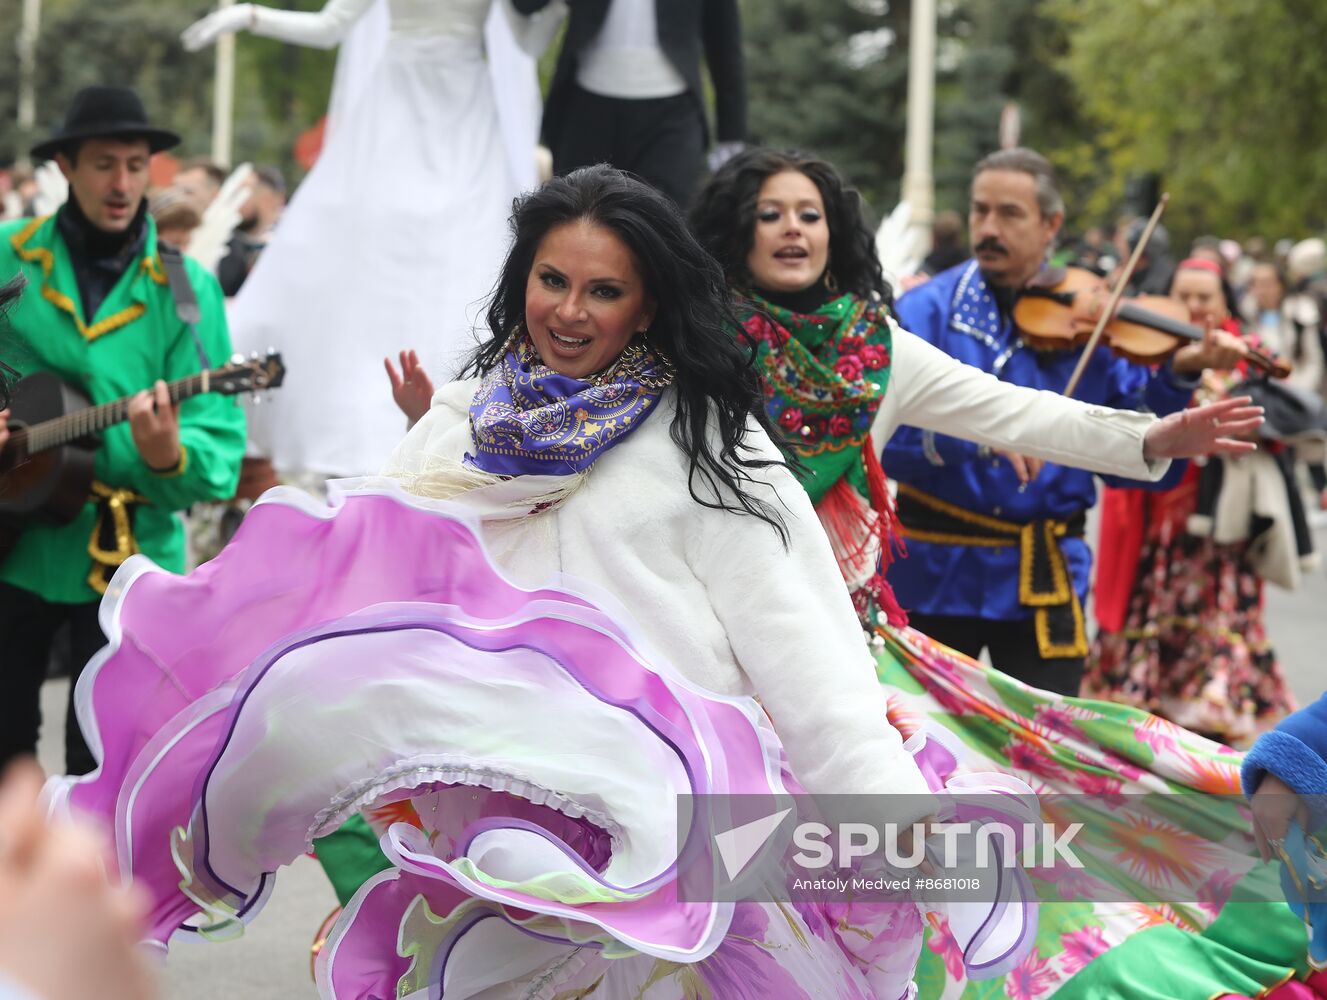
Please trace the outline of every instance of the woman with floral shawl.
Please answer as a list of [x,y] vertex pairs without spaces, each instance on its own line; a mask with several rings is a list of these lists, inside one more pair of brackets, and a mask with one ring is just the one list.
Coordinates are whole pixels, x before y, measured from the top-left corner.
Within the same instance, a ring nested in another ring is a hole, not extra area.
[[[1106,835],[1084,874],[1056,871],[1033,881],[1043,902],[1035,945],[999,982],[969,982],[961,949],[942,922],[933,918],[917,981],[922,997],[1034,998],[1043,996],[1185,998],[1251,995],[1308,976],[1302,930],[1276,898],[1275,880],[1256,870],[1246,875],[1252,842],[1231,798],[1217,811],[1194,809],[1192,821],[1162,828],[1148,807],[1120,810],[1121,794],[1239,793],[1239,755],[1155,717],[1121,706],[1056,697],[991,670],[911,629],[884,576],[891,559],[903,554],[879,457],[894,423],[934,426],[935,413],[958,412],[959,436],[981,441],[989,419],[1024,452],[1037,427],[1010,402],[989,413],[966,388],[933,372],[912,337],[893,323],[889,294],[857,194],[830,163],[806,154],[756,149],[729,160],[700,194],[691,212],[692,229],[722,264],[735,293],[744,328],[758,343],[767,413],[822,519],[871,643],[894,723],[906,734],[939,719],[992,767],[1018,774],[1042,794],[1085,803],[1082,818]],[[1166,891],[1179,853],[1221,843],[1228,866],[1212,871],[1208,890]],[[1248,896],[1262,900],[1221,907],[1240,878]],[[1246,920],[1260,924],[1260,948],[1248,948]],[[1174,842],[1148,835],[1173,832]]]

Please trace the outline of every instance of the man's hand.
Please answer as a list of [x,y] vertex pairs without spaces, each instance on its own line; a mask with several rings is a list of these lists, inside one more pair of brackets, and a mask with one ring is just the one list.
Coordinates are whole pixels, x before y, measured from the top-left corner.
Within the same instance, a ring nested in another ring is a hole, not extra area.
[[1272,860],[1271,843],[1281,841],[1287,834],[1291,820],[1298,820],[1301,829],[1308,831],[1307,808],[1294,791],[1269,772],[1263,776],[1256,791],[1250,800],[1253,817],[1255,839],[1263,861]]
[[140,456],[150,469],[159,472],[169,472],[179,464],[180,456],[178,406],[171,403],[165,381],[158,380],[152,390],[145,390],[132,397],[127,405],[132,438]]
[[402,369],[398,372],[390,358],[384,358],[384,365],[391,384],[393,398],[397,406],[407,417],[411,428],[428,412],[434,392],[433,384],[422,366],[414,349],[398,353]]
[[1179,374],[1197,374],[1205,369],[1232,370],[1248,353],[1247,346],[1241,338],[1224,330],[1217,330],[1209,323],[1206,327],[1202,342],[1190,344],[1176,351],[1172,359],[1172,370]]
[[1242,438],[1255,432],[1264,420],[1262,407],[1251,406],[1251,397],[1240,396],[1182,410],[1156,422],[1147,431],[1144,441],[1144,455],[1146,459],[1169,458],[1190,458],[1213,454],[1238,454],[1255,450],[1256,443]]
[[1010,463],[1022,484],[1026,485],[1036,478],[1045,464],[1044,460],[1007,451],[995,450],[993,454],[1000,456]]
[[931,276],[922,271],[917,271],[912,274],[900,277],[896,282],[899,294],[905,293],[924,284],[931,279]]
[[150,1000],[157,995],[156,973],[140,945],[146,904],[138,890],[113,888],[102,871],[109,850],[96,830],[64,822],[48,822],[39,799],[43,776],[34,763],[11,766],[0,785],[0,972],[46,1000],[83,1000],[93,996],[106,1000]]

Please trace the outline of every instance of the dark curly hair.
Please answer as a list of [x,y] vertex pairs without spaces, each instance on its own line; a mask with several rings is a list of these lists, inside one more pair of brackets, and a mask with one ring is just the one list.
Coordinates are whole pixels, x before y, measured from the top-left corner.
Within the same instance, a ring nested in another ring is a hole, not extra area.
[[750,148],[726,161],[694,199],[690,215],[691,228],[700,242],[720,263],[730,284],[739,289],[752,288],[752,280],[746,264],[754,241],[758,195],[765,179],[788,170],[802,173],[816,185],[824,203],[830,236],[829,258],[835,279],[842,290],[864,297],[878,295],[887,302],[892,300],[892,291],[884,276],[875,246],[875,234],[866,222],[861,196],[828,161],[800,151]]
[[[670,199],[625,172],[600,164],[556,178],[516,201],[510,223],[512,243],[491,298],[486,320],[492,337],[477,348],[466,366],[465,376],[484,375],[501,363],[511,332],[524,322],[527,279],[544,236],[559,226],[584,221],[612,230],[630,250],[657,310],[647,335],[652,346],[671,361],[675,369],[676,412],[671,429],[672,440],[689,456],[689,494],[701,505],[759,518],[772,526],[787,544],[787,529],[778,510],[749,491],[751,471],[785,463],[744,456],[753,448],[745,441],[749,417],[776,437],[765,410],[754,348],[733,312],[724,273],[687,230],[685,219]],[[712,421],[717,427],[717,454],[710,439]]]
[[26,285],[26,278],[20,273],[0,287],[0,409],[5,409],[8,405],[13,386],[21,373],[7,362],[18,363],[18,347],[10,330],[7,315],[8,310],[17,302]]

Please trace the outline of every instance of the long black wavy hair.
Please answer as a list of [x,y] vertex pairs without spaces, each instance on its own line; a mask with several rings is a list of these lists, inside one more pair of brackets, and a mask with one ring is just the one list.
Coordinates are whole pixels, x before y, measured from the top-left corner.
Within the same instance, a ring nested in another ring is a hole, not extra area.
[[892,301],[892,291],[884,276],[875,246],[875,234],[867,223],[861,196],[830,162],[802,151],[752,148],[731,157],[713,176],[695,198],[690,213],[691,228],[699,241],[720,263],[730,284],[740,290],[754,287],[747,263],[754,241],[758,195],[765,180],[776,174],[790,171],[802,173],[816,185],[824,203],[830,236],[828,267],[842,290],[865,298],[877,295],[887,302]]
[[[549,231],[563,225],[585,221],[611,230],[630,249],[649,295],[658,306],[647,336],[650,346],[671,361],[675,369],[676,412],[671,428],[672,439],[689,457],[689,493],[699,505],[759,518],[772,526],[787,544],[785,521],[773,506],[750,493],[751,471],[785,463],[743,455],[752,449],[745,441],[748,418],[752,418],[773,437],[778,437],[765,412],[754,347],[732,311],[730,294],[721,268],[688,231],[685,220],[672,201],[643,182],[607,165],[596,165],[556,178],[516,201],[510,223],[512,242],[490,301],[486,320],[492,336],[471,355],[464,375],[484,375],[501,363],[511,332],[524,322],[526,285],[538,248]],[[713,422],[718,449],[710,442]]]

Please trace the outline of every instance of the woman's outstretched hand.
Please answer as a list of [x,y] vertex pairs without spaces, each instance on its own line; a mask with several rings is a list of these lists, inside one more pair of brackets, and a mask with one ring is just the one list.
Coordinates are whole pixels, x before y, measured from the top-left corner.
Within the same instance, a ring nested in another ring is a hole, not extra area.
[[399,373],[390,358],[384,358],[384,365],[391,384],[393,398],[397,406],[406,416],[412,427],[428,412],[434,392],[433,384],[421,365],[414,349],[399,352],[401,368]]
[[1255,450],[1257,444],[1248,438],[1264,421],[1262,407],[1252,406],[1250,397],[1241,396],[1226,399],[1174,413],[1160,420],[1149,429],[1144,439],[1144,455],[1147,459],[1170,458],[1187,458],[1213,454],[1239,454]]
[[253,24],[252,4],[243,3],[214,11],[192,24],[181,33],[181,41],[185,49],[192,52],[197,51],[215,42],[222,34],[233,33],[251,28]]

